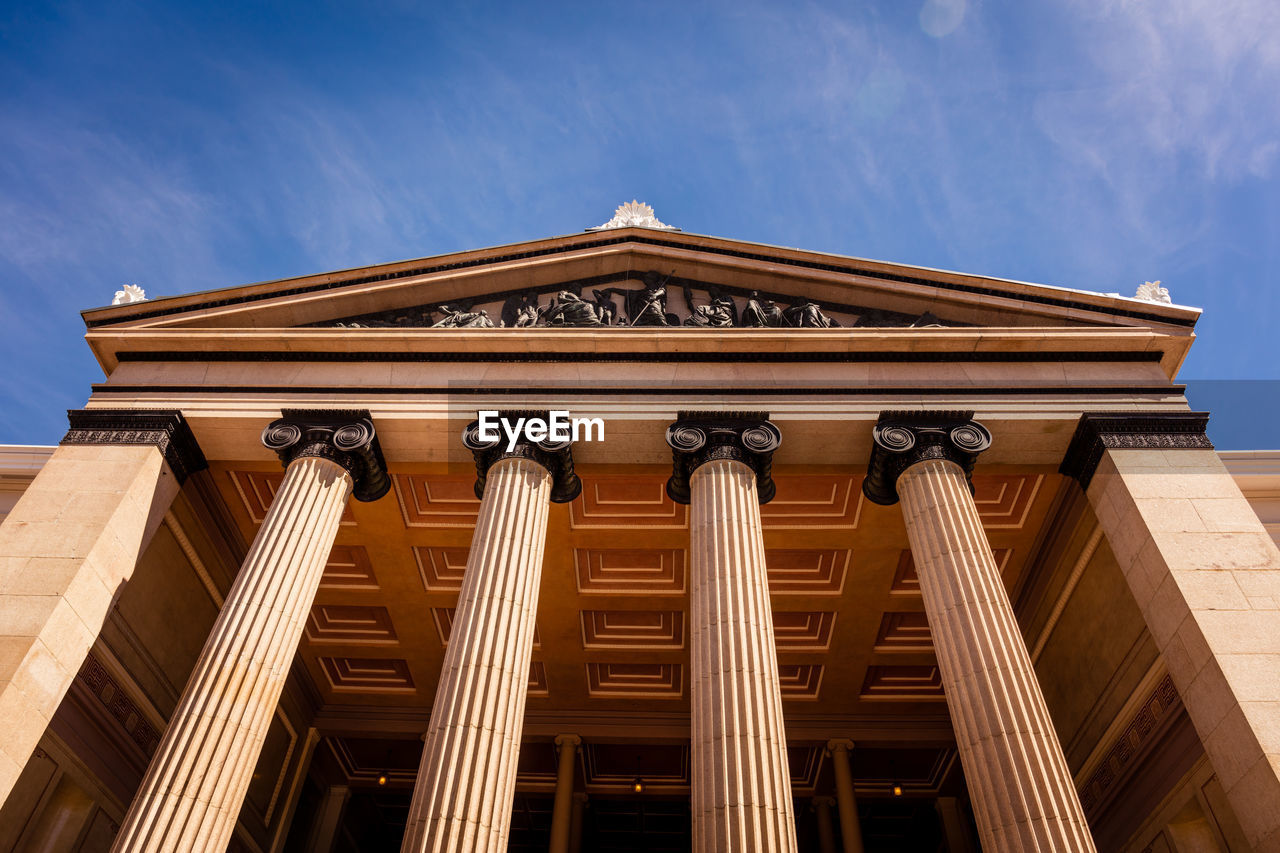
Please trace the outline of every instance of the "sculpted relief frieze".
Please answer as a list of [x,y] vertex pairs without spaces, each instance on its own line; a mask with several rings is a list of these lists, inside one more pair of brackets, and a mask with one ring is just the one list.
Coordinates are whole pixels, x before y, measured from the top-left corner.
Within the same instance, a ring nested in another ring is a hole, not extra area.
[[528,290],[353,316],[316,325],[349,328],[485,328],[592,327],[795,328],[956,326],[927,312],[920,315],[849,305],[823,305],[808,299],[691,281],[651,270],[639,276],[605,276]]

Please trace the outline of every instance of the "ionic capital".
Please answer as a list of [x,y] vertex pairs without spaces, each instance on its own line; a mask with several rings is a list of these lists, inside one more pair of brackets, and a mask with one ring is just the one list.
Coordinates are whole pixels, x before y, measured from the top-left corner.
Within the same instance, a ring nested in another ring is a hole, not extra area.
[[1106,449],[1214,449],[1205,431],[1210,414],[1203,412],[1159,412],[1126,414],[1086,412],[1082,414],[1074,435],[1060,467],[1060,472],[1077,480],[1083,489],[1087,489]]
[[262,444],[276,453],[285,467],[301,457],[315,457],[327,459],[343,467],[353,479],[355,499],[365,502],[377,500],[387,493],[391,485],[385,462],[369,412],[365,410],[306,410],[284,409],[281,417],[268,425],[262,433]]
[[667,428],[666,440],[673,452],[673,473],[666,485],[667,496],[679,504],[690,504],[690,478],[698,467],[713,460],[728,459],[744,463],[756,473],[758,498],[761,504],[769,502],[775,495],[776,487],[771,476],[772,455],[781,444],[779,429],[769,421],[767,412],[680,412],[677,421]]
[[[465,447],[472,452],[476,464],[477,478],[474,489],[477,498],[482,499],[489,468],[502,459],[517,458],[529,459],[544,467],[552,476],[551,502],[570,503],[581,493],[581,482],[574,470],[571,441],[556,441],[549,437],[539,441],[531,441],[522,431],[512,446],[509,438],[499,430],[496,438],[491,440],[483,437],[480,428],[480,420],[471,422],[463,432],[462,440]],[[499,421],[513,423],[522,419],[539,418],[546,424],[549,420],[549,411],[499,411]]]
[[835,754],[838,750],[842,750],[849,752],[853,750],[854,746],[854,742],[849,739],[832,739],[827,742],[826,747],[826,751],[830,754]]
[[914,464],[931,459],[951,460],[962,468],[968,481],[971,476],[977,456],[991,445],[991,435],[985,427],[973,419],[973,411],[883,411],[873,431],[873,446],[867,475],[863,482],[863,492],[868,499],[881,505],[892,505],[898,501],[897,482],[901,474]]
[[160,451],[180,484],[191,474],[207,468],[207,462],[187,423],[181,413],[174,410],[102,409],[68,410],[70,429],[60,443],[66,445],[152,445]]
[[582,741],[580,736],[573,734],[559,734],[554,739],[554,743],[557,747],[561,747],[568,745],[576,748]]

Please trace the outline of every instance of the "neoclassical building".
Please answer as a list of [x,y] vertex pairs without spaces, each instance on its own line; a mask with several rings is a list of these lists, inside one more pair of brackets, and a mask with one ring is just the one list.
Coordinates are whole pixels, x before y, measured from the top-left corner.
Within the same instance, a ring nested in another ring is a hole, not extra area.
[[[99,851],[1135,851],[1280,851],[1280,453],[1218,454],[1176,380],[1200,312],[1150,297],[1128,298],[691,235],[664,226],[639,206],[625,206],[608,226],[571,236],[85,311],[86,338],[104,371],[57,448],[0,447],[0,850]],[[603,426],[572,441],[532,429],[494,435],[479,427],[482,413],[525,425],[558,412]]]

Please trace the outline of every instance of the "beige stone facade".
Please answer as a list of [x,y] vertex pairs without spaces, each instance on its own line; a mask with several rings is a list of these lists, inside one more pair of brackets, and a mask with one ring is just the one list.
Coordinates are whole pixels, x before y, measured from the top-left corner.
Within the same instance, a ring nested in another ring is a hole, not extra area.
[[[105,372],[58,448],[0,447],[0,850],[471,851],[1280,850],[1280,452],[1217,453],[1177,381],[1199,311],[1178,306],[634,227],[86,311],[87,339]],[[487,442],[469,426],[483,410],[600,418],[604,440]]]

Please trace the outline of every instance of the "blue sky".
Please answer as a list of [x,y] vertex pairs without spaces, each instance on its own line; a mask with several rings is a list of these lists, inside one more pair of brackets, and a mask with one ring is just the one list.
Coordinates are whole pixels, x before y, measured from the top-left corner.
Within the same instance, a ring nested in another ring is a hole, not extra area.
[[1206,309],[1184,376],[1218,414],[1213,435],[1220,446],[1280,446],[1277,263],[1280,216],[1280,3],[1221,0],[980,2],[960,0],[897,0],[881,3],[619,3],[543,4],[362,2],[159,4],[118,0],[101,4],[4,4],[0,11],[0,360],[0,442],[53,443],[66,428],[63,410],[81,405],[101,373],[83,342],[79,310],[108,302],[117,288],[136,281],[154,297],[574,232],[607,220],[617,204],[635,197],[653,204],[663,221],[700,233],[1124,294],[1148,279],[1162,279],[1176,302]]

